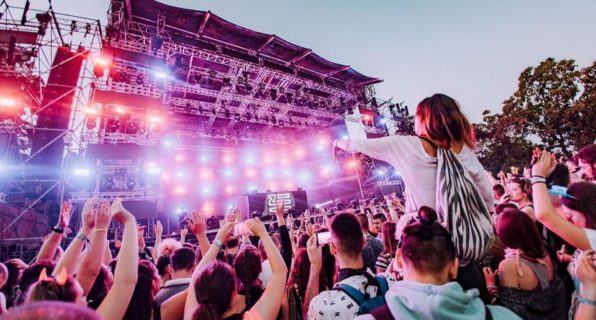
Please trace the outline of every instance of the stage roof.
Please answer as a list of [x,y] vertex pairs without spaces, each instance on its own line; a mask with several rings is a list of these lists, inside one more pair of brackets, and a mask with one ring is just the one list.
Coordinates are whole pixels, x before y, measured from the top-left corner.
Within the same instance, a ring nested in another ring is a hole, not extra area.
[[201,46],[198,40],[204,43],[206,49],[217,45],[245,53],[250,57],[257,57],[308,73],[328,82],[338,82],[345,86],[360,87],[377,83],[383,80],[363,75],[347,65],[338,64],[327,60],[308,49],[289,42],[275,35],[262,33],[245,28],[225,20],[209,11],[202,11],[180,8],[164,4],[154,0],[115,0],[124,2],[126,18],[135,21],[155,25],[160,11],[166,15],[166,29],[184,35],[184,38],[176,40],[182,42],[186,41]]

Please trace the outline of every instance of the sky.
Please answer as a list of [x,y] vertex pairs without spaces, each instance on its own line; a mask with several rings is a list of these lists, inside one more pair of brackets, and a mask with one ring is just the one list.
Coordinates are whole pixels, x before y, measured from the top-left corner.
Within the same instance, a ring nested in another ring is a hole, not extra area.
[[[509,0],[489,1],[467,0],[281,0],[163,0],[162,2],[175,6],[212,12],[229,21],[260,32],[274,34],[286,40],[311,49],[323,57],[334,62],[350,65],[363,74],[384,79],[383,83],[376,85],[377,97],[383,99],[393,98],[395,102],[404,102],[413,111],[419,100],[438,92],[445,93],[459,101],[465,114],[474,122],[480,121],[483,110],[500,111],[503,102],[516,91],[518,75],[528,66],[535,66],[547,57],[575,59],[579,67],[589,66],[596,58],[596,0],[559,1],[551,0]],[[52,0],[56,12],[65,13],[100,19],[105,24],[109,0]],[[47,8],[47,0],[32,0],[32,8]],[[24,1],[8,0],[14,6]]]

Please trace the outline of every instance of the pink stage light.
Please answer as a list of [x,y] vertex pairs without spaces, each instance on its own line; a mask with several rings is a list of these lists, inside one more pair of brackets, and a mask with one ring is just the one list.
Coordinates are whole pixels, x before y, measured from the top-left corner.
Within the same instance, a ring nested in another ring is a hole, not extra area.
[[148,121],[153,124],[160,123],[161,123],[161,117],[157,116],[149,116]]
[[234,186],[230,185],[229,185],[225,187],[225,193],[228,194],[232,194],[236,191],[235,190]]
[[98,110],[97,108],[89,107],[84,107],[83,110],[83,112],[89,115],[96,115],[98,114]]
[[359,166],[359,162],[356,160],[351,160],[346,163],[346,166],[351,169],[357,168]]
[[182,195],[186,194],[187,190],[186,187],[182,186],[177,186],[174,190],[177,195]]
[[120,114],[124,114],[126,113],[126,109],[122,107],[118,107],[114,108],[114,110],[115,112]]
[[226,164],[231,164],[234,160],[234,159],[233,155],[229,154],[225,154],[222,159],[223,163]]
[[100,56],[93,58],[93,63],[95,66],[108,67],[110,63],[110,60],[105,57]]
[[281,163],[282,165],[286,165],[290,162],[289,161],[288,159],[284,157],[284,158],[281,159]]
[[0,98],[0,107],[12,107],[16,106],[16,99],[12,98]]
[[185,161],[186,158],[184,154],[177,154],[175,157],[175,161],[177,162],[181,162]]
[[171,179],[171,175],[168,173],[163,173],[161,177],[163,181],[170,181]]
[[245,174],[247,178],[252,178],[256,177],[257,174],[255,169],[251,168],[249,168],[245,170]]
[[211,169],[207,168],[204,168],[200,170],[200,174],[201,178],[205,179],[209,179],[213,178],[213,173]]
[[273,182],[269,182],[268,184],[267,182],[267,189],[273,191],[273,192],[277,191],[277,184]]
[[287,191],[294,189],[294,187],[293,189],[294,184],[290,182],[286,183],[285,182],[284,186]]

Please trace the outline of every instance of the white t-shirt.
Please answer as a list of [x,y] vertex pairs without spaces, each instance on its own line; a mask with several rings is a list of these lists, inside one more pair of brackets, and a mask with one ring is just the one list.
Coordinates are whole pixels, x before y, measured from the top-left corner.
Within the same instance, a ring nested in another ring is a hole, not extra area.
[[262,281],[263,287],[266,287],[268,282],[272,275],[272,270],[268,259],[262,262],[262,271],[259,275],[259,279]]
[[[357,315],[359,307],[357,303],[344,292],[340,290],[328,290],[320,293],[311,300],[308,311],[308,320],[335,320],[354,319]],[[364,293],[366,291],[372,297],[376,296],[378,288],[372,285],[366,286],[367,282],[367,278],[363,275],[355,275],[347,278],[335,284],[335,288],[339,283],[346,284]],[[386,277],[389,288],[396,281],[390,274],[380,274]]]
[[[423,147],[420,138],[415,136],[390,136],[376,139],[364,139],[350,140],[346,151],[363,153],[373,158],[384,161],[392,165],[399,173],[406,185],[410,196],[406,201],[406,212],[412,212],[423,206],[427,206],[436,209],[436,193],[437,159],[427,154]],[[487,207],[493,209],[493,196],[492,185],[485,173],[484,169],[471,148],[465,145],[457,157],[472,179],[479,191]]]
[[592,229],[584,228],[584,230],[588,239],[590,246],[592,250],[596,250],[596,230]]

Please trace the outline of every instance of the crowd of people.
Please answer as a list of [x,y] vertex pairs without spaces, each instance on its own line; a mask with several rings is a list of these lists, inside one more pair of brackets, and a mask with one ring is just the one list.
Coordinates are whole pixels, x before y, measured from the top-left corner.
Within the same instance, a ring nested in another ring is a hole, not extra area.
[[[257,218],[241,221],[239,211],[228,214],[212,242],[208,239],[206,217],[200,212],[193,212],[180,240],[164,237],[162,224],[155,225],[155,244],[153,248],[145,246],[144,231],[118,198],[112,203],[92,198],[86,202],[82,211],[82,224],[67,248],[59,246],[69,229],[73,206],[67,201],[62,206],[58,223],[44,241],[34,262],[27,264],[17,258],[0,263],[0,319],[8,319],[415,319],[596,319],[596,144],[586,146],[569,158],[557,158],[550,151],[537,149],[528,158],[528,168],[522,172],[499,173],[497,177],[485,171],[474,153],[474,131],[454,99],[437,93],[419,103],[415,118],[416,136],[396,136],[364,140],[338,140],[334,142],[334,155],[344,151],[362,153],[389,163],[399,170],[407,188],[404,202],[394,194],[385,196],[381,206],[364,203],[330,213],[322,209],[315,213],[307,211],[299,217],[285,214],[281,205],[275,210],[276,223],[267,225]],[[116,257],[111,256],[107,230],[113,221],[121,225],[123,231]],[[192,234],[197,241],[185,241],[187,234]]]

